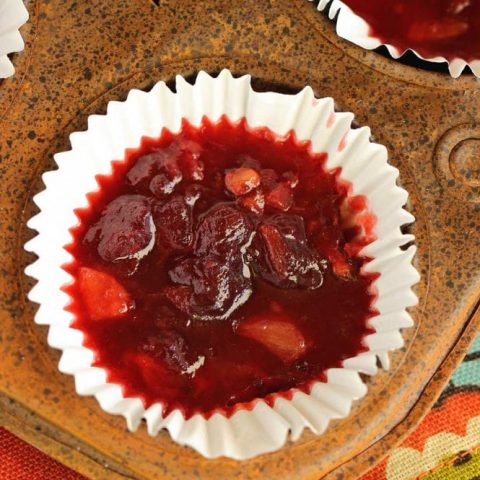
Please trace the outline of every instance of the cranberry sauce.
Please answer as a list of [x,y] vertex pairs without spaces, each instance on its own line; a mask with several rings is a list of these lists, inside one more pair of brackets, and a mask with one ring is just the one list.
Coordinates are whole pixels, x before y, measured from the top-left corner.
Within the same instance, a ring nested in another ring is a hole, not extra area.
[[359,273],[365,260],[357,256],[360,248],[372,240],[374,217],[367,212],[365,198],[348,196],[350,186],[338,180],[339,171],[325,172],[326,154],[311,154],[309,142],[298,143],[292,133],[281,139],[265,128],[250,130],[244,121],[233,124],[224,118],[215,125],[205,119],[200,129],[185,122],[179,135],[164,131],[159,139],[143,139],[140,149],[127,151],[126,161],[114,162],[112,175],[98,177],[99,191],[89,194],[89,208],[78,210],[79,225],[72,230],[74,240],[67,248],[76,259],[65,267],[76,280],[65,288],[72,300],[69,310],[76,315],[72,326],[85,333],[84,344],[95,352],[95,365],[107,369],[109,381],[123,385],[124,395],[141,397],[147,407],[157,401],[164,403],[165,414],[179,407],[187,418],[197,412],[207,415],[220,408],[230,414],[236,405],[261,397],[272,403],[274,392],[288,397],[293,386],[308,392],[313,380],[323,379],[325,370],[365,350],[361,339],[370,332],[366,321],[374,315],[372,286],[375,276]]
[[428,58],[442,56],[450,60],[457,57],[463,58],[468,61],[480,58],[480,0],[342,0],[356,13],[367,21],[371,27],[371,34],[385,43],[391,44],[402,50],[409,48],[415,49],[423,56]]

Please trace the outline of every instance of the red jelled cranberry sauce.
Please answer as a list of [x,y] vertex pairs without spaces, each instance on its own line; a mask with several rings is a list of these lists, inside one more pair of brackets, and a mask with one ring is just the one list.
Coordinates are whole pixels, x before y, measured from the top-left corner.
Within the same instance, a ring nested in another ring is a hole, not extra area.
[[462,58],[468,61],[480,58],[480,0],[343,0],[352,10],[367,21],[371,27],[371,34],[379,39],[384,43],[392,44],[402,51],[408,48],[412,48],[427,58],[442,56],[450,60],[457,57]]
[[198,411],[207,416],[220,409],[229,415],[238,405],[262,397],[271,403],[276,393],[288,397],[294,387],[308,392],[313,381],[324,379],[324,371],[365,350],[362,340],[370,332],[366,321],[374,315],[372,283],[376,276],[360,272],[366,260],[357,254],[373,237],[374,217],[368,213],[364,197],[349,195],[349,186],[339,180],[339,171],[325,172],[326,154],[311,154],[309,142],[298,143],[292,133],[281,139],[265,128],[249,129],[244,121],[233,124],[224,118],[214,124],[205,119],[199,129],[185,122],[179,134],[163,131],[159,139],[144,138],[139,149],[127,151],[125,160],[114,162],[112,175],[98,177],[99,191],[89,194],[89,207],[76,211],[80,222],[72,231],[74,239],[68,248],[75,260],[64,268],[74,276],[74,282],[65,288],[72,300],[69,310],[76,315],[72,326],[84,332],[84,344],[95,352],[95,365],[106,369],[109,381],[122,385],[125,395],[141,397],[147,407],[156,401],[164,404],[164,415],[179,407],[187,418]]

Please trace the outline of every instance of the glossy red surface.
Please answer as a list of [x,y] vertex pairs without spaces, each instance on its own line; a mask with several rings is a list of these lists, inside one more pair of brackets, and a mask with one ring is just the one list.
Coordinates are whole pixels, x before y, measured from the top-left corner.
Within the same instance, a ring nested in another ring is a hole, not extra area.
[[159,139],[144,139],[139,149],[128,151],[125,160],[114,162],[112,175],[98,177],[99,190],[89,194],[89,207],[78,211],[79,225],[72,230],[74,241],[67,248],[76,259],[65,267],[76,280],[65,288],[73,300],[69,308],[76,316],[72,326],[85,332],[84,344],[96,353],[95,364],[108,370],[108,380],[122,385],[125,395],[141,397],[147,407],[157,401],[164,403],[165,414],[179,407],[187,418],[198,411],[207,416],[220,409],[227,414],[261,396],[271,403],[277,394],[289,397],[292,387],[308,391],[313,380],[323,379],[325,370],[364,350],[363,337],[371,332],[366,321],[375,314],[371,306],[375,294],[371,286],[376,275],[359,272],[366,260],[357,256],[360,249],[373,238],[374,217],[367,211],[365,198],[349,196],[349,185],[339,180],[339,171],[325,172],[326,154],[311,154],[308,142],[298,143],[292,133],[281,139],[265,128],[250,130],[243,121],[233,125],[224,118],[215,125],[205,119],[200,129],[185,123],[180,134],[163,131]]
[[384,0],[342,0],[356,13],[367,21],[371,27],[371,34],[385,43],[391,44],[403,51],[408,48],[418,51],[423,57],[430,58],[442,56],[450,60],[457,57],[469,60],[480,59],[480,0]]

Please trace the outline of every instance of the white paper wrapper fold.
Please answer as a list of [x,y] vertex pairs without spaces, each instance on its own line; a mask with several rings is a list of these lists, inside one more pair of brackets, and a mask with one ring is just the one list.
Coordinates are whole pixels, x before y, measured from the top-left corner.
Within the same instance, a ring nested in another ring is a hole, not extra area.
[[409,50],[413,52],[420,59],[428,62],[437,63],[447,62],[451,77],[458,78],[468,65],[475,76],[480,78],[480,59],[472,61],[467,61],[461,58],[456,58],[449,60],[441,56],[430,58],[426,58],[413,49],[400,50],[396,47],[390,44],[385,44],[377,38],[371,36],[369,24],[362,18],[353,12],[345,3],[340,0],[320,0],[317,7],[319,11],[323,11],[328,10],[329,17],[333,20],[338,13],[336,28],[337,34],[341,37],[366,49],[372,50],[384,45],[395,60],[403,56]]
[[28,12],[21,0],[0,0],[0,79],[9,77],[13,75],[15,70],[13,65],[8,57],[8,55],[14,52],[21,52],[24,48],[24,42],[18,29],[28,20]]
[[[129,429],[134,430],[145,418],[149,434],[154,435],[165,427],[176,442],[190,446],[208,458],[224,456],[236,459],[245,459],[281,448],[290,434],[292,440],[298,439],[305,427],[320,435],[332,420],[347,417],[353,401],[366,394],[367,389],[358,373],[376,374],[376,354],[388,363],[388,351],[403,346],[400,329],[411,326],[412,321],[406,309],[418,301],[411,288],[420,278],[411,263],[416,247],[401,250],[401,246],[413,240],[412,235],[401,234],[400,227],[415,220],[402,207],[407,199],[407,192],[396,185],[398,171],[387,163],[387,151],[383,146],[371,143],[369,128],[351,129],[352,113],[334,113],[334,101],[330,98],[316,99],[309,86],[296,95],[254,92],[250,85],[250,76],[235,78],[225,69],[216,79],[203,72],[199,73],[193,86],[180,77],[176,79],[176,93],[172,93],[164,82],[158,82],[149,93],[132,89],[125,102],[110,102],[106,114],[89,116],[87,130],[70,135],[72,150],[54,155],[59,169],[42,175],[46,188],[33,199],[41,211],[27,225],[39,233],[24,248],[38,255],[38,260],[26,269],[26,273],[38,280],[28,297],[40,305],[35,318],[36,323],[50,326],[48,341],[51,346],[63,350],[59,370],[74,375],[77,392],[82,395],[94,395],[107,413],[124,415]],[[342,177],[352,183],[354,195],[366,195],[371,212],[377,216],[376,232],[377,240],[366,247],[363,252],[375,259],[365,269],[381,273],[375,284],[379,294],[375,305],[380,314],[370,321],[377,332],[365,338],[370,351],[344,361],[343,367],[327,370],[327,383],[317,382],[309,395],[298,391],[290,401],[279,397],[272,408],[259,399],[252,410],[239,410],[228,418],[218,412],[207,420],[199,414],[186,421],[178,410],[163,418],[161,404],[155,404],[145,409],[139,398],[124,398],[120,386],[107,383],[105,370],[92,366],[93,352],[82,346],[83,333],[69,327],[73,315],[63,309],[70,299],[60,288],[71,278],[61,267],[71,256],[62,248],[72,240],[69,229],[78,223],[73,209],[87,206],[86,194],[98,188],[94,175],[110,173],[112,160],[124,158],[125,149],[138,147],[142,136],[158,137],[163,127],[175,132],[180,130],[182,118],[186,118],[194,125],[199,125],[204,115],[214,121],[225,114],[234,122],[245,116],[250,127],[265,126],[281,136],[293,128],[299,140],[311,140],[313,152],[328,152],[327,168],[342,167]]]

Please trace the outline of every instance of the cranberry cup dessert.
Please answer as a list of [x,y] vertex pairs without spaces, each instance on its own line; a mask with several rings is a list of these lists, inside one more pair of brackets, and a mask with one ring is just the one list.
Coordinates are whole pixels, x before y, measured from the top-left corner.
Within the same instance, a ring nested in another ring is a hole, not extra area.
[[49,344],[63,350],[59,370],[74,375],[78,394],[95,395],[106,412],[124,415],[131,431],[145,418],[150,435],[166,427],[175,441],[192,447],[205,456],[244,459],[281,448],[289,434],[295,441],[306,426],[319,435],[332,419],[348,416],[352,401],[367,393],[359,373],[375,374],[377,354],[385,359],[388,351],[403,345],[399,329],[412,325],[406,308],[417,303],[411,287],[419,278],[411,263],[415,248],[399,249],[414,238],[401,232],[400,227],[413,219],[403,208],[408,194],[396,185],[397,171],[387,163],[386,149],[370,142],[368,128],[351,130],[352,114],[334,113],[332,99],[315,99],[310,87],[293,96],[252,91],[249,76],[236,79],[226,70],[215,79],[201,72],[193,86],[178,76],[175,94],[161,81],[148,93],[132,90],[125,102],[110,102],[106,116],[90,116],[88,130],[71,136],[72,150],[55,156],[60,169],[44,174],[46,189],[34,198],[41,211],[28,224],[40,233],[25,246],[40,257],[26,272],[38,280],[29,297],[40,305],[35,322],[50,325]]
[[453,77],[458,77],[468,65],[476,76],[480,76],[480,5],[479,0],[428,0],[420,2],[416,0],[371,0],[367,2],[360,0],[335,0],[331,3],[326,0],[320,0],[318,7],[320,11],[329,8],[330,17],[334,18],[340,9],[337,24],[337,33],[342,37],[368,49],[373,49],[385,44],[393,58],[399,58],[409,49],[422,59],[431,62],[448,62],[450,72]]

